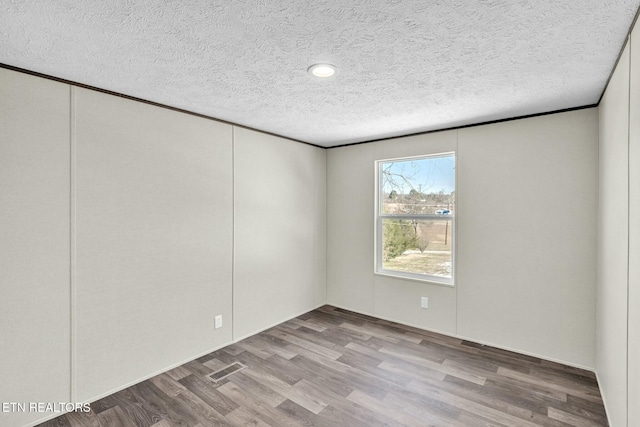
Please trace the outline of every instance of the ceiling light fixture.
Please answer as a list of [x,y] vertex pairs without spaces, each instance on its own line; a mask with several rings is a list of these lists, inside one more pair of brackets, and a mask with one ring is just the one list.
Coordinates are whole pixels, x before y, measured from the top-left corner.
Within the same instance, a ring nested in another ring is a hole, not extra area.
[[307,70],[311,74],[316,77],[323,78],[327,78],[333,76],[337,71],[337,69],[333,64],[319,63],[310,66]]

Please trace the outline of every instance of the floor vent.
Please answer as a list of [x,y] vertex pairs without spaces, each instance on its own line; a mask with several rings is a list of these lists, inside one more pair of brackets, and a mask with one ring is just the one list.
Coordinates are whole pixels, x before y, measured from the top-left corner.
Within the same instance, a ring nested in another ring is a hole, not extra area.
[[214,382],[218,382],[233,374],[234,373],[239,371],[245,368],[245,366],[238,362],[229,365],[207,376]]

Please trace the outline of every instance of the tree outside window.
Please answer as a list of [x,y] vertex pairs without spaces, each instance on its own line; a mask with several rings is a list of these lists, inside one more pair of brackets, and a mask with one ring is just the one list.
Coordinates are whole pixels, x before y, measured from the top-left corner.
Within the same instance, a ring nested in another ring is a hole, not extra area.
[[377,271],[381,273],[439,282],[453,285],[453,240],[455,209],[455,157],[452,152],[438,155],[412,158],[377,161],[378,172],[377,238]]

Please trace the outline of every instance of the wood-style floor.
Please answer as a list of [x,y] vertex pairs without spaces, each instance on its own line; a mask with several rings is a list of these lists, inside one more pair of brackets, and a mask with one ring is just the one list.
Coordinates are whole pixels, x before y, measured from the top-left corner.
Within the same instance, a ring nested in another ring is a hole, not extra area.
[[[606,417],[597,383],[591,372],[468,342],[331,307],[325,306],[93,403],[91,413],[70,413],[43,424],[43,426],[153,426],[158,427],[181,426],[401,426],[581,426],[607,426]],[[246,367],[216,383],[206,376],[237,361]]]

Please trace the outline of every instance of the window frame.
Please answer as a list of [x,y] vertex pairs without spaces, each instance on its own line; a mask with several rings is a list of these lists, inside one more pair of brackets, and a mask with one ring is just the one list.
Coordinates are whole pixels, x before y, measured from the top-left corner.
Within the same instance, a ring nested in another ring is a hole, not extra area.
[[[375,173],[374,222],[375,226],[374,235],[374,274],[379,275],[451,287],[455,287],[456,253],[456,224],[457,202],[457,158],[455,150],[431,154],[375,160]],[[454,190],[456,194],[456,207],[453,214],[442,215],[434,214],[382,214],[382,188],[381,181],[382,175],[381,170],[383,163],[411,161],[447,157],[452,157],[454,161]],[[384,219],[427,220],[450,221],[451,225],[451,260],[452,264],[451,273],[451,278],[446,277],[387,269],[383,268],[382,250],[383,242],[383,232],[382,228]]]

